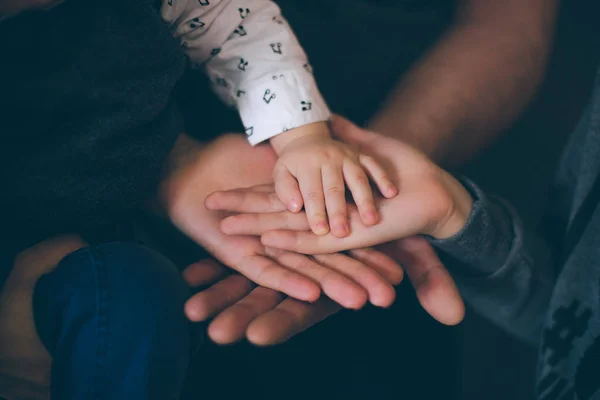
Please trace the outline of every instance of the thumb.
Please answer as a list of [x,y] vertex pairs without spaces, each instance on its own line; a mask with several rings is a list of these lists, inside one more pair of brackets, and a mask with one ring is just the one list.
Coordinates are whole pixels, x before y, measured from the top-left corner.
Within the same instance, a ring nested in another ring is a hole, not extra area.
[[422,307],[435,319],[439,322],[446,325],[457,325],[463,320],[465,313],[464,303],[450,274],[442,264],[434,250],[423,237],[412,237],[387,244],[384,251],[402,265],[412,284]]
[[330,124],[331,131],[335,137],[347,143],[360,146],[368,144],[371,141],[376,138],[376,134],[372,132],[362,129],[344,117],[337,115],[333,115]]

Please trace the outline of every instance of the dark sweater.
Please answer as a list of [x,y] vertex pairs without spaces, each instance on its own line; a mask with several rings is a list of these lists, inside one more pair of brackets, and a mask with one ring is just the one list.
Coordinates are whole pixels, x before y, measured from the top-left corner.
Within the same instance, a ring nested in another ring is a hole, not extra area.
[[550,223],[539,233],[526,231],[512,207],[501,200],[484,194],[473,184],[469,185],[476,198],[470,219],[463,231],[448,240],[432,242],[442,253],[465,299],[477,310],[507,330],[539,347],[537,394],[539,400],[600,400],[600,205],[597,198],[600,172],[600,71],[592,101],[565,151],[550,200]]
[[0,243],[4,259],[38,240],[64,232],[101,232],[130,219],[129,214],[152,194],[159,178],[162,165],[177,136],[183,129],[179,113],[172,100],[172,91],[185,68],[185,56],[161,19],[155,2],[143,0],[70,0],[48,12],[30,12],[0,22],[0,132],[2,143],[0,150],[0,174],[3,195],[0,201],[2,237]]

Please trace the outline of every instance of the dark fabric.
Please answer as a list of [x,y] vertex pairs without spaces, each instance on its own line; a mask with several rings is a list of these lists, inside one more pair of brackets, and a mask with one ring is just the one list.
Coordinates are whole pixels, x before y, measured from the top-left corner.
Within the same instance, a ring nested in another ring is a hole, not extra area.
[[306,51],[313,68],[320,89],[333,112],[347,116],[358,123],[363,123],[370,119],[402,76],[450,24],[455,10],[451,1],[427,4],[416,7],[399,0],[390,5],[364,0],[325,0],[317,4],[296,0],[275,0],[280,4],[283,14],[289,21]]
[[[0,23],[0,141],[0,179],[3,185],[1,203],[3,232],[22,248],[48,236],[68,231],[99,233],[130,220],[131,212],[154,191],[164,161],[178,134],[183,131],[183,122],[170,94],[185,69],[185,57],[163,23],[153,1],[136,0],[104,1],[71,0],[47,12],[26,13]],[[4,243],[4,254],[17,251]]]
[[177,400],[193,353],[193,344],[198,339],[183,312],[184,302],[190,297],[190,291],[173,263],[158,253],[142,246],[126,243],[109,243],[80,250],[66,257],[55,270],[38,281],[34,295],[34,314],[39,335],[53,357],[51,381],[51,399],[56,400],[80,400],[84,399],[107,400]]
[[[450,0],[416,1],[390,0],[388,4],[382,4],[375,0],[276,0],[307,53],[314,70],[317,82],[332,111],[346,116],[359,123],[364,123],[379,109],[389,92],[412,64],[440,35],[448,26],[454,14],[454,2]],[[222,132],[241,132],[243,128],[236,111],[225,106],[209,91],[209,83],[201,71],[189,70],[178,88],[177,97],[185,118],[186,132],[203,140]],[[199,111],[214,118],[200,120],[197,116]]]
[[592,217],[600,203],[600,174],[594,182],[592,188],[584,200],[572,221],[565,237],[564,244],[564,248],[562,252],[560,265],[562,265],[570,255],[581,240],[584,232],[588,226]]

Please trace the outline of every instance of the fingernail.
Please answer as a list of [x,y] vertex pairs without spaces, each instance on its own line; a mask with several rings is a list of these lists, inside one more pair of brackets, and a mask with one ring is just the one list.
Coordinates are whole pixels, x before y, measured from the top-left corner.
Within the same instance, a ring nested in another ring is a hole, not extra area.
[[378,214],[374,211],[369,211],[367,214],[367,218],[374,223],[378,221]]
[[299,211],[299,206],[298,202],[294,201],[293,200],[290,204],[291,210],[292,212],[296,212]]
[[323,234],[327,233],[329,229],[328,230],[328,226],[326,222],[318,222],[316,228],[317,228],[317,232]]
[[389,185],[387,189],[389,196],[394,196],[399,193],[398,192],[397,188],[393,185]]

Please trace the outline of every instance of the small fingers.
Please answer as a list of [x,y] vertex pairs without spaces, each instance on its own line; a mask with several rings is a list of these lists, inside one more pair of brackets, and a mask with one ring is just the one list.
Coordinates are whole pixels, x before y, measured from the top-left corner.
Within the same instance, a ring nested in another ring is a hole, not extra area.
[[276,193],[281,202],[283,203],[290,212],[298,212],[302,209],[303,203],[302,194],[298,185],[298,183],[292,174],[284,167],[276,167],[273,175]]
[[324,235],[329,232],[329,228],[326,217],[321,173],[321,169],[312,169],[301,172],[298,180],[303,197],[304,205],[307,217],[312,231],[318,235]]
[[398,190],[383,167],[372,157],[360,154],[359,159],[360,164],[367,173],[371,179],[377,186],[383,196],[387,198],[392,198],[398,194]]
[[367,175],[361,166],[352,162],[346,162],[343,167],[345,180],[351,192],[359,212],[362,222],[366,225],[375,225],[379,219],[378,214],[375,208],[373,196]]
[[346,237],[350,232],[347,216],[347,207],[345,195],[345,184],[341,166],[337,167],[332,165],[325,165],[322,169],[322,175],[323,187],[325,195],[325,201],[331,232],[335,237]]

